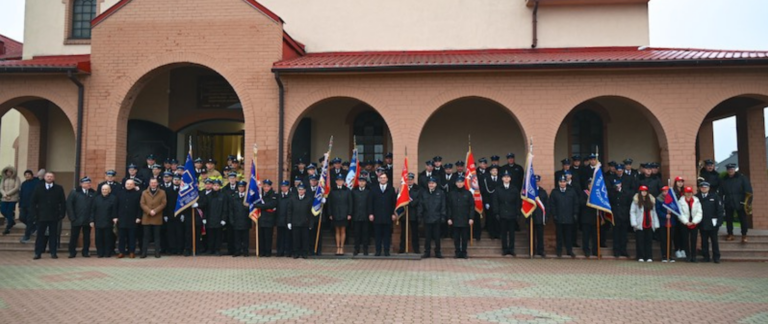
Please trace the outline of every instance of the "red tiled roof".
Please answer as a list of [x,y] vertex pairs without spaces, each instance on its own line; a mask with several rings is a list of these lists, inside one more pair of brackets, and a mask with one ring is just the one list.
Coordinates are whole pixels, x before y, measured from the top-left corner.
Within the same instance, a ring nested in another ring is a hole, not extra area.
[[517,49],[426,51],[345,52],[309,53],[301,57],[276,62],[273,66],[273,71],[296,72],[318,72],[349,71],[462,69],[526,69],[590,67],[698,66],[709,65],[768,65],[768,51],[738,51],[672,48],[602,47],[585,48]]
[[85,55],[72,55],[50,56],[36,56],[28,60],[12,60],[0,61],[0,72],[12,73],[17,72],[39,73],[54,72],[62,72],[91,73],[90,59],[90,55]]
[[19,59],[22,57],[23,48],[23,44],[6,36],[0,34],[0,46],[4,47],[0,51],[0,60],[4,60]]

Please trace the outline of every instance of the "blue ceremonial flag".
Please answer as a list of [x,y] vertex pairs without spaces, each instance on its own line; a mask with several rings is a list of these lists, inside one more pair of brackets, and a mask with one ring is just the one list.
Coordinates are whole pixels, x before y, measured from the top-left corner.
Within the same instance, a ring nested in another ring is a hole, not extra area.
[[354,189],[358,184],[357,180],[359,176],[358,159],[358,151],[356,145],[352,153],[352,158],[350,162],[349,170],[347,174],[345,179],[346,185],[349,189]]
[[672,213],[678,216],[682,215],[681,214],[681,210],[678,199],[676,196],[674,191],[672,187],[670,187],[667,192],[667,194],[663,203],[663,207],[670,211]]
[[601,168],[601,164],[598,163],[593,173],[592,185],[587,204],[590,207],[605,212],[604,218],[612,223],[614,223],[611,206],[603,173]]
[[328,168],[328,164],[332,146],[333,141],[333,137],[331,135],[328,152],[324,154],[323,164],[321,170],[322,170],[319,179],[319,183],[316,191],[314,197],[312,208],[312,212],[314,216],[318,216],[322,212],[322,208],[325,200],[327,187]]
[[546,214],[545,207],[539,197],[537,181],[536,180],[532,162],[533,158],[532,149],[532,145],[527,158],[527,159],[524,183],[521,193],[522,204],[521,211],[527,219],[534,211],[537,207],[541,209],[545,220]]
[[245,202],[249,207],[249,216],[253,221],[257,221],[260,216],[260,210],[255,206],[258,202],[262,200],[262,194],[259,187],[260,181],[258,178],[258,174],[256,171],[255,161],[252,163],[249,183],[248,186],[248,191]]
[[197,176],[195,173],[195,169],[192,156],[191,142],[190,144],[190,149],[184,166],[185,170],[182,176],[182,182],[179,191],[174,213],[174,216],[178,216],[180,212],[196,203],[199,198]]

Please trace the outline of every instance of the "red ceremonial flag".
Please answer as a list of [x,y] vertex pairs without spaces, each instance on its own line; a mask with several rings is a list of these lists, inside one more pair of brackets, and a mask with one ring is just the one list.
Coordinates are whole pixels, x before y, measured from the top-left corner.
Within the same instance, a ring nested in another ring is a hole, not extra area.
[[482,215],[483,209],[483,205],[482,198],[479,187],[479,183],[476,172],[476,167],[472,151],[470,145],[466,160],[467,170],[466,168],[465,186],[472,194],[474,198],[475,204],[475,210]]
[[[407,167],[408,163],[407,156],[406,156],[402,172],[401,179],[401,186],[397,198],[395,212],[408,205],[410,201],[409,187],[407,182],[408,176],[408,169]],[[401,217],[404,213],[398,213]]]

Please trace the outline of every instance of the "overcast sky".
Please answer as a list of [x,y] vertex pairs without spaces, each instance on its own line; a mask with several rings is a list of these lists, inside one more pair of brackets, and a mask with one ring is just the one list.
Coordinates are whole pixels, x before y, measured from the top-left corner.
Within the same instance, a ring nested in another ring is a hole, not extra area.
[[[650,10],[650,28],[651,46],[660,47],[682,47],[724,49],[768,50],[768,0],[651,0],[649,4]],[[0,33],[23,42],[24,14],[24,0],[0,0]],[[714,124],[716,160],[721,160],[729,156],[732,151],[736,150],[736,140],[735,121],[732,117],[717,122]]]

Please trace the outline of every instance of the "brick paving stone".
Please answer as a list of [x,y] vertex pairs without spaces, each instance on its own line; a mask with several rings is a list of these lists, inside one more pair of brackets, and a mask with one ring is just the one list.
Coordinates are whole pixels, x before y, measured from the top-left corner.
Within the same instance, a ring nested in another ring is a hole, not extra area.
[[765,263],[724,263],[719,265],[702,263],[646,264],[628,261],[556,260],[477,260],[431,259],[419,261],[377,260],[296,260],[284,258],[168,257],[157,259],[45,259],[33,261],[28,253],[0,252],[0,323],[66,322],[71,323],[119,322],[174,323],[474,323],[594,323],[639,322],[768,323],[768,275]]

